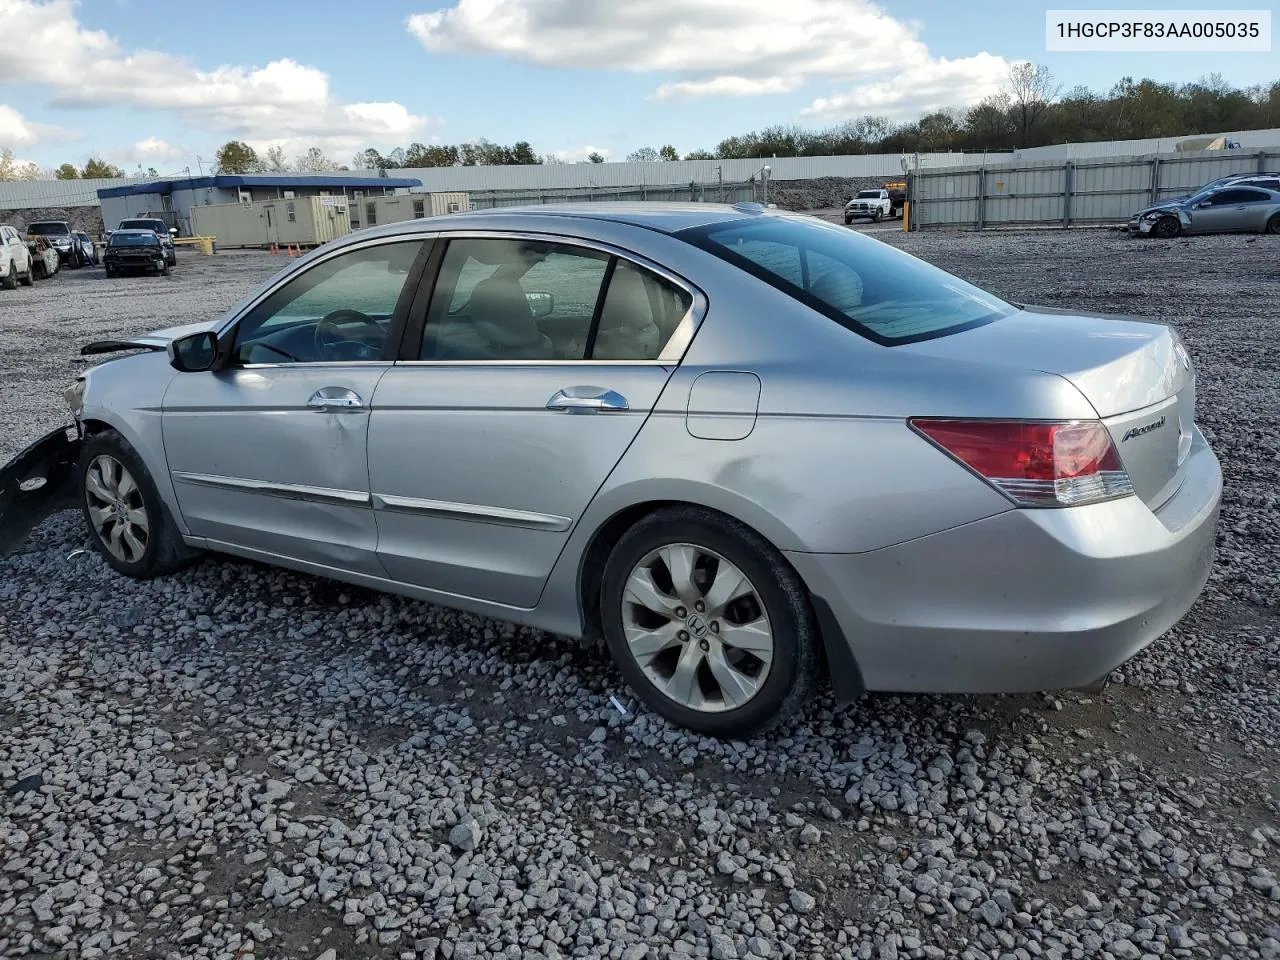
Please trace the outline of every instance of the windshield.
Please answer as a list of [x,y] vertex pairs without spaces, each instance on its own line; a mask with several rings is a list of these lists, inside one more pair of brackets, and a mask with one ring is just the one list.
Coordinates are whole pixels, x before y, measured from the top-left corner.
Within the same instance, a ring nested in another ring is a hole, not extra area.
[[115,247],[122,246],[158,246],[158,238],[153,234],[123,234],[117,233],[112,235],[109,242],[109,246]]
[[764,216],[682,230],[677,236],[737,266],[867,338],[888,345],[931,339],[975,327],[1015,313],[1017,308],[956,277],[877,240],[816,220]]
[[140,229],[167,232],[167,228],[163,221],[146,219],[123,220],[118,229]]
[[70,233],[68,226],[64,223],[48,222],[34,223],[28,225],[27,230],[28,234],[49,236],[56,235],[66,235]]
[[857,195],[857,199],[880,199],[880,190],[862,190]]

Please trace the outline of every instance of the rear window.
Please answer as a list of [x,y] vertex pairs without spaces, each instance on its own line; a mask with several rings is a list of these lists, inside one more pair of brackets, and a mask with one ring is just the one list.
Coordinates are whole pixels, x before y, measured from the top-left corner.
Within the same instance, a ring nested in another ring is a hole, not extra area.
[[42,223],[33,223],[27,226],[27,233],[30,235],[42,235],[46,236],[61,235],[66,235],[70,232],[68,227],[65,223],[47,222]]
[[935,338],[979,326],[1016,312],[1017,308],[962,280],[886,244],[821,221],[774,217],[762,217],[708,225],[680,232],[677,236],[735,265],[865,337],[882,344],[893,345]]

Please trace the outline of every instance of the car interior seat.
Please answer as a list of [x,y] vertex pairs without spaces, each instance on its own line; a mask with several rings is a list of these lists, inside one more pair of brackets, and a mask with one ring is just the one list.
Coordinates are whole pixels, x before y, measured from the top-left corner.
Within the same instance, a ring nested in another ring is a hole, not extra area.
[[620,262],[612,277],[602,310],[593,351],[593,358],[626,360],[639,359],[656,359],[663,342],[660,329],[654,319],[655,311],[643,273]]

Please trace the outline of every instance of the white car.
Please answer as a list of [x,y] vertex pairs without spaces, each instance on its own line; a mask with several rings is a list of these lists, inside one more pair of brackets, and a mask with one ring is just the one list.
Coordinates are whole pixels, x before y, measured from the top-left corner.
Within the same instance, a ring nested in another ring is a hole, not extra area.
[[11,226],[0,226],[0,286],[10,289],[16,288],[19,282],[28,286],[32,285],[34,277],[31,253],[22,236]]

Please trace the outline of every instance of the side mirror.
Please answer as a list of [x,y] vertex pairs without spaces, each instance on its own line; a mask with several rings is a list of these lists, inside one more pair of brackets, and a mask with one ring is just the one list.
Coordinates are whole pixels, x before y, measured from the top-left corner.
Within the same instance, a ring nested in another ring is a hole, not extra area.
[[179,232],[177,228],[169,228],[168,232],[170,236],[177,236]]
[[550,315],[554,310],[554,296],[549,292],[536,291],[526,293],[526,298],[534,319],[539,319]]
[[203,372],[213,368],[218,356],[218,343],[216,334],[211,331],[202,331],[171,341],[168,347],[169,362],[173,368],[181,372]]

